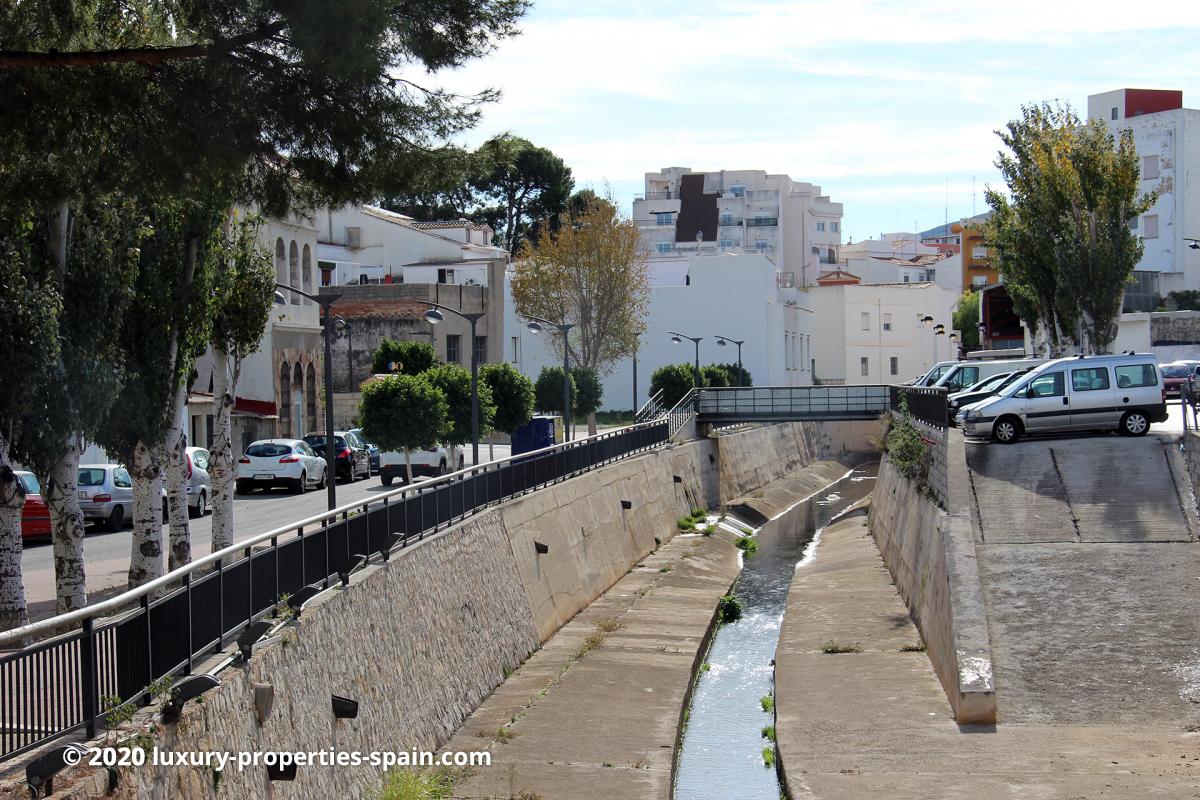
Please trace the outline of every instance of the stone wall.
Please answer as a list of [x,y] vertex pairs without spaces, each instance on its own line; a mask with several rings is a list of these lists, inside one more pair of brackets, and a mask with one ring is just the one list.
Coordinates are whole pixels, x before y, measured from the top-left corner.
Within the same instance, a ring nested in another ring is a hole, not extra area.
[[992,673],[990,648],[982,590],[975,551],[965,453],[961,432],[951,429],[944,432],[942,450],[945,475],[960,477],[947,483],[947,512],[939,508],[915,483],[905,478],[884,456],[870,510],[871,531],[896,586],[924,638],[930,658],[960,724],[996,722],[996,701]]
[[1151,345],[1156,347],[1178,345],[1193,345],[1200,344],[1200,312],[1192,311],[1178,311],[1180,312],[1158,313],[1150,315],[1151,328],[1150,333]]
[[[675,520],[697,503],[715,509],[724,499],[753,490],[811,462],[863,448],[875,423],[822,426],[809,423],[755,429],[655,450],[505,503],[358,573],[348,589],[328,592],[285,631],[285,641],[260,647],[248,664],[221,671],[221,685],[207,693],[203,704],[188,703],[181,721],[159,734],[160,746],[180,751],[338,750],[343,751],[437,749],[515,666],[664,541],[675,535]],[[380,782],[380,770],[365,766],[353,768],[301,767],[295,783],[268,782],[262,767],[224,773],[216,793],[212,771],[206,768],[144,767],[125,771],[116,798],[304,798],[361,797]],[[106,774],[80,769],[59,782],[56,797],[97,798],[105,795]],[[260,727],[255,715],[254,686],[257,682],[274,686],[274,710]],[[330,710],[331,693],[360,701],[358,719],[335,721]],[[0,786],[0,800],[28,796],[22,785]],[[536,554],[535,541],[549,546],[548,553]],[[9,766],[23,769],[24,758]]]

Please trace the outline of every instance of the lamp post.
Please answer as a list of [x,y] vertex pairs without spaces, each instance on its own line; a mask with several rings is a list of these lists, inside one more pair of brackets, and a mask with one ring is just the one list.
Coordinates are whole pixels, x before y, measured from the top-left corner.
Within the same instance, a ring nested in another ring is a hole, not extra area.
[[471,329],[471,404],[472,426],[472,465],[479,465],[479,418],[478,395],[478,357],[476,343],[476,330],[478,320],[485,316],[487,312],[462,312],[450,307],[431,301],[425,301],[431,308],[424,313],[424,319],[432,324],[438,324],[444,321],[445,317],[440,310],[448,311],[468,321]]
[[1183,240],[1188,243],[1186,246],[1190,249],[1196,250],[1200,250],[1200,239],[1191,238],[1187,237],[1183,237]]
[[701,379],[699,353],[699,343],[705,337],[693,337],[673,331],[667,331],[671,336],[672,343],[681,343],[683,339],[687,339],[693,342],[695,346],[695,387],[697,390],[701,388]]
[[531,332],[540,332],[548,327],[557,331],[563,338],[563,405],[564,437],[569,439],[569,423],[571,411],[570,404],[569,346],[569,330],[577,325],[573,323],[555,323],[545,319],[529,315],[520,315],[531,321],[526,325]]
[[326,444],[325,448],[327,503],[329,511],[337,507],[336,494],[336,458],[334,442],[333,393],[331,343],[333,332],[333,322],[331,306],[341,297],[341,293],[328,293],[321,295],[312,295],[285,284],[276,283],[275,305],[286,305],[286,299],[279,290],[289,291],[316,302],[321,307],[324,345],[324,378]]
[[717,346],[726,346],[729,342],[737,346],[737,363],[738,369],[737,382],[737,386],[741,388],[742,360],[741,349],[746,340],[736,340],[729,337],[717,336],[716,339]]

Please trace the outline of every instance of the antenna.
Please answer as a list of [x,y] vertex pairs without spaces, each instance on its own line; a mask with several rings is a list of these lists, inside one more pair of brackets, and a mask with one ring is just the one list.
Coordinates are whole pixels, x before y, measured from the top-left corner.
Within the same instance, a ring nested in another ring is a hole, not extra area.
[[972,217],[976,217],[976,176],[972,175]]

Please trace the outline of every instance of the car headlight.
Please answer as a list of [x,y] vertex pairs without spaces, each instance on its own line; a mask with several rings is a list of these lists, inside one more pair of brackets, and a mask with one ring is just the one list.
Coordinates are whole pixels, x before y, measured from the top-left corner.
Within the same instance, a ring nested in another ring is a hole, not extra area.
[[980,411],[974,410],[969,410],[965,412],[964,417],[965,420],[971,421],[979,419],[982,415]]

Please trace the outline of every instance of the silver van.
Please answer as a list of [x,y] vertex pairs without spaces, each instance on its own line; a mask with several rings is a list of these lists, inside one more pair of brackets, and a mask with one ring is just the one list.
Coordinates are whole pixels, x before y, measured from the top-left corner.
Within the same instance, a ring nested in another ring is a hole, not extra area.
[[959,362],[944,373],[933,385],[946,388],[949,394],[954,394],[981,381],[993,376],[1018,370],[1032,368],[1044,363],[1045,359],[1034,358],[1030,359],[998,360],[991,361],[983,360]]
[[1057,359],[1041,365],[994,397],[972,406],[962,414],[963,430],[967,436],[989,437],[1000,443],[1015,443],[1023,434],[1074,430],[1115,429],[1123,435],[1140,436],[1147,432],[1151,423],[1167,420],[1167,407],[1156,356],[1152,354],[1122,354]]

